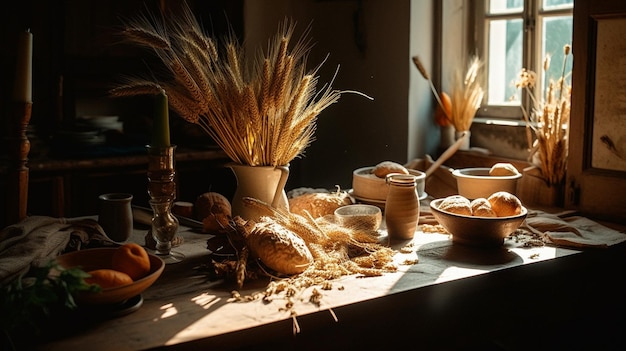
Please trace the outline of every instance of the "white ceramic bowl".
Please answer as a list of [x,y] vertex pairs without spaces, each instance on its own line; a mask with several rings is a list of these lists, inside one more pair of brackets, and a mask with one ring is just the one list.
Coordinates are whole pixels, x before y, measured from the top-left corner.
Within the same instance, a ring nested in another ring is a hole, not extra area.
[[495,247],[502,246],[505,238],[515,231],[522,223],[527,215],[527,209],[523,206],[521,214],[513,216],[501,217],[485,217],[462,215],[440,210],[439,206],[444,199],[442,198],[431,201],[430,206],[432,212],[435,218],[452,236],[453,242],[465,245],[487,247]]
[[337,208],[334,213],[341,225],[348,228],[370,230],[378,230],[382,221],[382,212],[380,208],[374,205],[360,204],[354,204],[352,205],[348,205]]
[[467,168],[463,169],[457,169],[452,172],[453,176],[457,179],[458,194],[470,199],[474,199],[482,197],[487,198],[492,194],[499,191],[505,191],[515,195],[516,193],[518,179],[522,177],[521,173],[509,176],[493,176],[489,175],[490,168]]
[[[353,186],[352,194],[358,199],[378,201],[385,201],[388,193],[388,187],[385,178],[380,178],[373,174],[372,171],[375,167],[363,167],[353,171],[352,188]],[[425,183],[425,173],[417,170],[409,169],[410,174],[417,176],[417,188],[419,197],[423,199]]]

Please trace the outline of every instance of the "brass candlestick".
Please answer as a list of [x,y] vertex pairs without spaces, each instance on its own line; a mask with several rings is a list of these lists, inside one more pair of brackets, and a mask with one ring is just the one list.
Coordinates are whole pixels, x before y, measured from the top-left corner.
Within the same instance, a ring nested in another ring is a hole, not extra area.
[[160,256],[166,263],[172,263],[179,262],[184,259],[184,255],[180,253],[172,251],[172,242],[179,228],[179,224],[178,220],[171,212],[173,202],[176,196],[175,169],[175,159],[174,157],[176,146],[162,147],[157,147],[147,146],[149,162],[148,165],[148,193],[150,197],[149,203],[153,210],[153,216],[151,224],[151,229],[152,235],[156,242],[156,254]]
[[32,102],[15,102],[14,109],[15,119],[9,119],[8,129],[9,133],[7,138],[9,151],[8,152],[10,164],[8,171],[9,186],[7,190],[7,200],[6,207],[7,223],[16,223],[27,217],[27,206],[29,175],[29,170],[27,166],[28,156],[30,149],[30,142],[27,137],[26,130],[31,118]]

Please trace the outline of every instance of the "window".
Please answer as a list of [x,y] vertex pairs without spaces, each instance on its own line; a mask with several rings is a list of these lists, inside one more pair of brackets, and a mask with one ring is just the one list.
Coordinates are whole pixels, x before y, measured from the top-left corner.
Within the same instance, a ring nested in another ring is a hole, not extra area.
[[[514,84],[522,67],[537,73],[537,91],[544,91],[543,87],[550,78],[557,79],[561,74],[563,58],[563,45],[572,43],[572,26],[573,0],[476,0],[475,5],[475,42],[476,52],[485,61],[486,92],[483,104],[477,115],[487,117],[499,117],[518,118],[522,116],[520,105],[528,106],[529,100]],[[543,72],[544,60],[548,56],[550,60],[549,70]],[[572,67],[572,59],[567,61],[566,72],[570,72]]]

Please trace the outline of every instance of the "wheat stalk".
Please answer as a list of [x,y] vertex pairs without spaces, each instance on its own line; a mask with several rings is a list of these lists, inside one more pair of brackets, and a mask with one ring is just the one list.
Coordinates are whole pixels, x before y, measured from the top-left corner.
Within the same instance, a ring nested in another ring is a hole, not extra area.
[[414,56],[412,59],[416,67],[422,76],[429,84],[431,90],[438,104],[445,115],[450,120],[447,110],[444,105],[427,71],[418,56]]
[[482,86],[483,66],[483,62],[477,57],[472,57],[466,69],[465,74],[459,69],[456,70],[453,80],[450,97],[451,99],[451,122],[457,131],[468,131],[470,128],[477,110],[480,107],[484,93]]
[[158,18],[145,16],[126,22],[122,33],[130,43],[153,50],[164,66],[170,79],[163,78],[150,82],[142,78],[127,78],[123,85],[110,90],[112,96],[121,96],[151,94],[155,87],[164,87],[170,97],[172,109],[188,122],[197,124],[215,141],[234,162],[254,166],[273,166],[284,165],[301,156],[313,140],[318,114],[338,100],[342,93],[349,92],[332,89],[330,83],[316,93],[320,65],[312,70],[306,69],[306,60],[310,47],[307,37],[310,28],[306,30],[300,39],[290,47],[296,24],[287,20],[281,23],[275,37],[269,41],[266,51],[259,50],[251,61],[245,54],[243,48],[233,36],[226,38],[223,51],[217,51],[214,39],[206,35],[185,3],[182,15]]

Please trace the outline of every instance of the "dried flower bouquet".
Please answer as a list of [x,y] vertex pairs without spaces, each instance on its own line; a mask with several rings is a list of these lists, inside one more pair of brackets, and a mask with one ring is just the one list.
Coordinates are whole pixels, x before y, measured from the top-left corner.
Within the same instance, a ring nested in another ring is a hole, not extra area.
[[279,27],[278,33],[268,44],[267,52],[259,50],[251,62],[234,35],[226,36],[223,50],[217,47],[216,40],[205,34],[188,6],[184,6],[182,14],[159,20],[142,16],[126,23],[122,35],[133,44],[152,49],[167,69],[169,78],[157,81],[141,78],[129,78],[121,85],[111,90],[112,96],[123,96],[155,94],[161,86],[167,91],[171,108],[187,121],[199,125],[226,153],[234,162],[252,166],[272,166],[285,165],[295,158],[301,156],[313,140],[318,114],[330,105],[338,101],[342,92],[331,89],[331,83],[327,84],[318,92],[316,88],[319,78],[317,74],[321,64],[309,72],[305,66],[310,47],[306,38],[307,30],[290,50],[289,46],[294,32],[295,24],[286,20]]
[[[571,98],[571,86],[565,81],[569,74],[565,72],[566,65],[571,49],[569,45],[564,45],[564,53],[563,64],[560,78],[556,81],[550,79],[542,100],[535,95],[536,72],[524,69],[521,70],[516,86],[526,90],[534,108],[530,114],[522,105],[523,114],[529,131],[532,129],[537,139],[533,142],[530,133],[528,134],[529,143],[532,147],[529,159],[541,169],[543,177],[549,186],[562,184],[565,177],[568,153],[568,140]],[[547,72],[550,64],[550,56],[544,59],[543,69]]]

